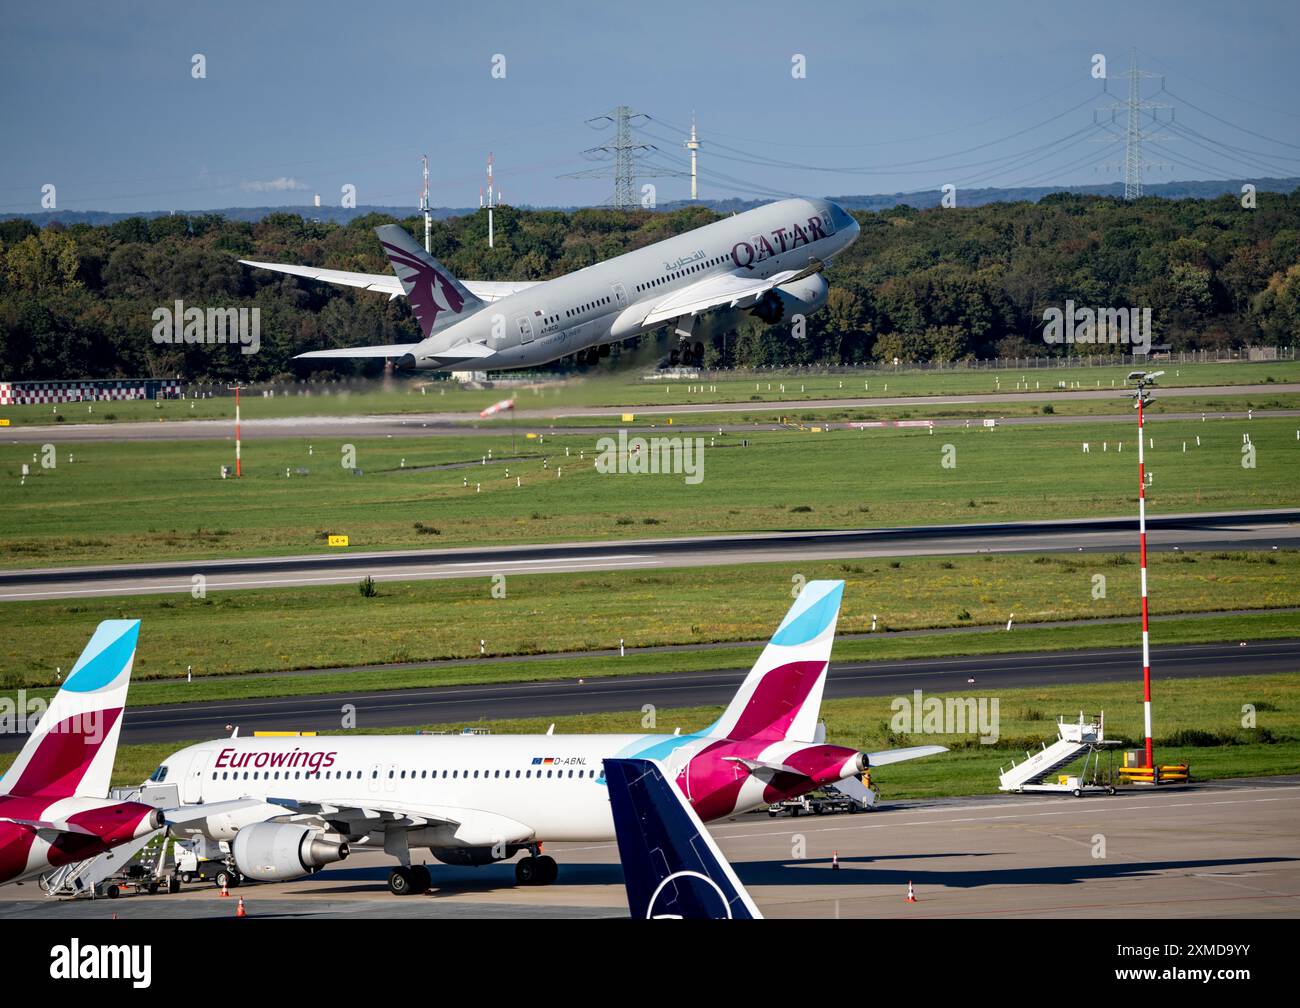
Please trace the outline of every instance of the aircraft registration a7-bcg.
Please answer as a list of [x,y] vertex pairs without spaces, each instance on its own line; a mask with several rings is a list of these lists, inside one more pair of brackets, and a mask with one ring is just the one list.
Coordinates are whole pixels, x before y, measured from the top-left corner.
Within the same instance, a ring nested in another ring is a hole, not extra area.
[[[656,760],[702,821],[716,820],[860,775],[866,768],[943,752],[942,746],[923,746],[872,753],[826,743],[818,718],[844,585],[842,581],[813,581],[805,586],[721,717],[710,726],[688,734],[578,735],[472,735],[232,737],[192,745],[169,756],[150,778],[159,785],[177,787],[188,814],[172,831],[205,843],[229,844],[228,877],[275,881],[296,878],[345,857],[353,847],[380,847],[398,860],[389,877],[389,890],[400,895],[426,890],[432,881],[427,866],[412,861],[411,850],[428,849],[437,860],[456,865],[480,865],[528,854],[515,865],[520,884],[548,884],[557,878],[556,862],[540,852],[544,841],[613,841],[616,832],[603,760]],[[191,804],[212,802],[224,809],[204,819]]]
[[375,229],[394,270],[393,276],[241,260],[247,266],[408,297],[424,337],[418,343],[320,350],[297,355],[307,359],[385,358],[408,370],[500,370],[536,367],[573,354],[584,364],[606,354],[610,344],[672,323],[679,337],[682,363],[701,363],[703,344],[694,338],[696,319],[713,312],[748,312],[770,326],[816,311],[825,303],[828,289],[822,270],[859,236],[859,225],[847,212],[829,200],[796,198],[772,203],[545,282],[460,282],[397,224]]

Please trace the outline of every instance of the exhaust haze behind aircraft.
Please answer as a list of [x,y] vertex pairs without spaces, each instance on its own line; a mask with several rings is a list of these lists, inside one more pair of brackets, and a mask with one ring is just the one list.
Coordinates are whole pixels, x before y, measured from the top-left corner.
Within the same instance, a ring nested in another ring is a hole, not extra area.
[[413,370],[501,370],[536,367],[576,353],[579,363],[594,363],[608,352],[608,345],[671,323],[680,342],[673,354],[683,363],[702,363],[704,347],[693,332],[698,318],[711,313],[748,313],[768,325],[780,325],[815,312],[825,304],[828,288],[823,271],[833,257],[857,240],[860,225],[846,212],[828,199],[786,199],[733,216],[545,282],[461,282],[399,225],[384,225],[375,230],[394,271],[394,276],[241,260],[246,266],[408,297],[423,337],[416,343],[320,350],[297,355],[302,359],[384,358]]

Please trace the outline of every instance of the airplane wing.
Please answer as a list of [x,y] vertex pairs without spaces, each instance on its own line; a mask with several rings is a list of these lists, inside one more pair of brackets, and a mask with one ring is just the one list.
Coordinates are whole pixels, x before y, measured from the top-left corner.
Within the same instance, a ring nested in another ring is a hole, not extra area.
[[354,836],[425,826],[448,826],[455,842],[468,846],[490,846],[497,843],[515,844],[531,839],[534,831],[528,826],[498,814],[474,809],[385,802],[327,801],[305,801],[281,798],[267,798],[269,803],[281,806],[294,813],[315,816],[335,824],[347,824],[344,832]]
[[463,286],[481,300],[488,302],[495,301],[515,293],[537,286],[542,281],[462,281]]
[[183,805],[163,809],[164,821],[168,827],[181,826],[214,816],[236,812],[265,805],[261,799],[243,798],[226,801],[203,804]]
[[392,274],[371,274],[327,269],[302,265],[268,263],[245,260],[238,260],[241,264],[256,268],[348,286],[383,292],[395,297],[403,295],[404,291],[398,278]]
[[394,345],[366,346],[351,348],[339,348],[306,352],[296,355],[294,359],[306,358],[311,359],[391,358],[399,358],[414,351],[418,344],[398,344]]
[[876,767],[937,754],[948,751],[947,747],[936,745],[926,745],[875,752],[866,754],[869,767]]
[[770,289],[803,277],[821,268],[822,263],[816,263],[816,268],[783,271],[764,279],[751,276],[743,272],[735,272],[706,278],[668,295],[651,305],[641,324],[652,325],[721,308],[750,307]]
[[[391,298],[405,295],[399,278],[392,274],[372,274],[290,264],[281,264],[244,260],[238,260],[244,265],[311,279],[385,293]],[[489,281],[462,281],[464,287],[481,300],[491,302],[536,285],[537,282]]]

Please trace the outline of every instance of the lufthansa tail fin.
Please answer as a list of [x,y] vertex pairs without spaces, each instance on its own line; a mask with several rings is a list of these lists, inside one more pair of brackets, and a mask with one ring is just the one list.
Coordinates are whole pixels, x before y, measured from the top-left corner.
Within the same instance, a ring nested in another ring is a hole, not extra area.
[[139,620],[109,620],[101,622],[62,686],[32,732],[20,754],[0,780],[0,794],[55,800],[70,797],[107,797],[140,627]]
[[814,742],[816,736],[821,702],[844,586],[844,581],[808,581],[721,718],[704,733],[710,736],[738,740]]
[[400,225],[390,224],[376,228],[376,233],[395,273],[407,296],[421,328],[422,335],[427,338],[434,332],[473,314],[486,305],[471,293],[441,264],[427,252]]
[[635,919],[762,919],[762,915],[696,813],[677,788],[666,779],[658,761],[642,759],[607,759],[603,762],[631,917]]

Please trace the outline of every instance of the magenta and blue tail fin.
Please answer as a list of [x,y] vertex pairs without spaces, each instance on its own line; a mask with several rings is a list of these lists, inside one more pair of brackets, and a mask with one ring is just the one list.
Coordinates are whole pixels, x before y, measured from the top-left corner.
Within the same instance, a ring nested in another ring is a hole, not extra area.
[[821,703],[844,587],[844,581],[821,580],[807,582],[721,718],[704,733],[712,737],[735,739],[812,742],[816,735]]
[[70,797],[107,797],[140,628],[139,620],[110,620],[101,622],[64,683],[33,730],[18,757],[0,780],[0,794],[55,799]]

